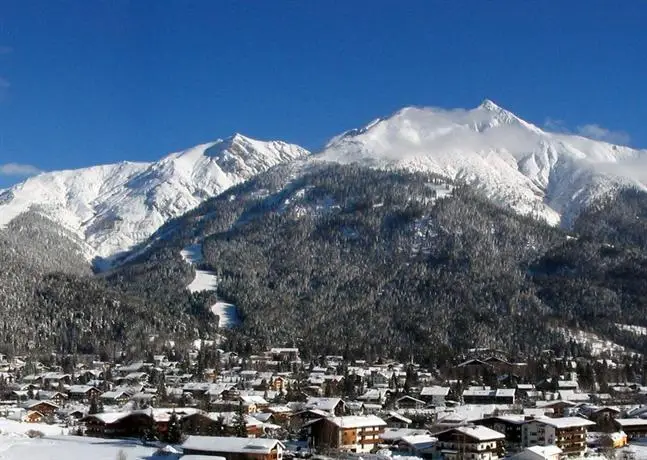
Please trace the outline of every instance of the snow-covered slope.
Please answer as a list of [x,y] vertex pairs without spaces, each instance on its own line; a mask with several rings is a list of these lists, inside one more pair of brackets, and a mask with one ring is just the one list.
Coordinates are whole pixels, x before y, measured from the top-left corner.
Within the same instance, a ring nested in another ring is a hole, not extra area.
[[128,249],[147,238],[165,222],[184,213],[209,198],[277,164],[303,157],[309,152],[298,146],[277,141],[261,142],[237,134],[232,137],[171,154],[156,163],[122,163],[75,170],[51,172],[36,176],[0,193],[0,226],[4,226],[14,218],[30,209],[36,210],[73,232],[85,246],[85,253],[90,260],[96,257],[108,258]]
[[481,188],[490,198],[519,212],[543,218],[550,223],[568,225],[583,206],[623,185],[634,184],[642,185],[647,177],[634,174],[647,164],[647,152],[567,134],[547,132],[521,119],[486,99],[478,108],[470,110],[447,110],[432,108],[405,108],[389,118],[376,120],[364,128],[350,131],[332,139],[323,152],[312,159],[346,163],[357,162],[381,168],[401,168],[434,172]]

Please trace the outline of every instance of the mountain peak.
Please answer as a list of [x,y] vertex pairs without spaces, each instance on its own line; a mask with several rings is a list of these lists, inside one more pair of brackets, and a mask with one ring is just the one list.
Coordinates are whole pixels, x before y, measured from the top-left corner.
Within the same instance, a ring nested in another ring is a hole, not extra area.
[[490,111],[498,111],[505,110],[499,106],[491,100],[486,98],[481,103],[478,107],[478,108]]

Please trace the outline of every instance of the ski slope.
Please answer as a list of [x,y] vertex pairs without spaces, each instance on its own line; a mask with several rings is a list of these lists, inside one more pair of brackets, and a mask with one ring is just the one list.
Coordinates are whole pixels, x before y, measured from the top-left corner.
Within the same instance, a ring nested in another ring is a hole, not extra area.
[[[240,319],[235,305],[221,301],[219,301],[210,306],[211,312],[219,317],[219,327],[224,328],[231,328],[240,324]],[[193,281],[186,287],[190,292],[215,291],[218,284],[218,279],[215,273],[208,271],[196,268],[196,275]],[[199,244],[194,244],[186,247],[181,251],[181,255],[184,260],[195,267],[199,266],[203,261],[202,246]]]

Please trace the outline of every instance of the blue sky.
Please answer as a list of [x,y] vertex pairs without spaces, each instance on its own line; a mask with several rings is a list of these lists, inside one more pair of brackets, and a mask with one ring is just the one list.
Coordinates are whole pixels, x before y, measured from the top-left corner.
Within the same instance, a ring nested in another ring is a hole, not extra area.
[[527,2],[499,0],[434,1],[334,0],[255,1],[183,0],[3,0],[0,18],[0,188],[34,171],[71,168],[124,160],[152,160],[177,150],[238,132],[261,139],[284,139],[315,150],[332,136],[408,105],[473,108],[487,97],[532,122],[647,147],[647,58],[647,3],[638,0],[622,2],[588,0]]

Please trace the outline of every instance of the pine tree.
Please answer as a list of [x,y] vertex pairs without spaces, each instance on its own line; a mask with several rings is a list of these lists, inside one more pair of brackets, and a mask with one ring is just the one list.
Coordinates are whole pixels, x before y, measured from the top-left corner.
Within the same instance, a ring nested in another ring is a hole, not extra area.
[[90,404],[88,413],[91,414],[97,414],[100,412],[98,404],[98,401],[96,397],[92,397],[90,401]]
[[177,414],[173,411],[169,419],[168,425],[167,438],[167,442],[173,444],[177,444],[181,442],[182,434],[180,423]]
[[247,431],[246,416],[244,408],[242,401],[240,401],[233,419],[233,430],[234,436],[239,437],[247,437],[248,435]]

